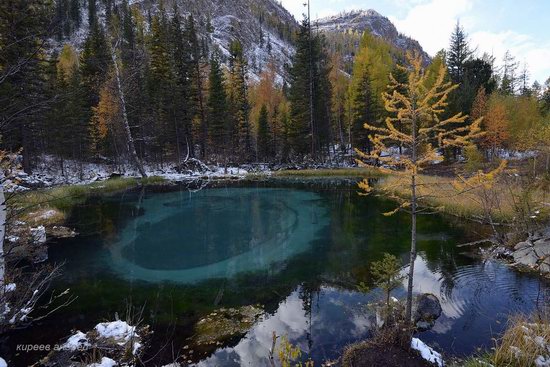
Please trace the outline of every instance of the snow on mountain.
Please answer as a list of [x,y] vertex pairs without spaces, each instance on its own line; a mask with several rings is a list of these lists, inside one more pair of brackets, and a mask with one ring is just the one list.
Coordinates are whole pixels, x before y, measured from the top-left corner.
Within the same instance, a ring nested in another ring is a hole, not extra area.
[[370,9],[368,10],[356,10],[345,12],[316,20],[316,25],[321,32],[355,32],[362,33],[367,30],[372,34],[385,40],[397,48],[406,51],[418,51],[424,58],[427,63],[430,59],[429,55],[424,51],[419,42],[398,32],[397,28],[388,18],[383,16],[374,10]]
[[[217,49],[221,52],[224,63],[229,55],[229,46],[232,41],[239,40],[242,44],[249,63],[249,76],[256,79],[270,62],[274,62],[279,74],[283,76],[293,54],[292,37],[298,25],[293,16],[279,3],[275,0],[164,0],[163,5],[167,14],[172,15],[175,3],[180,14],[185,16],[192,14],[196,22],[196,26],[200,37],[206,40],[210,51]],[[77,49],[81,49],[88,31],[87,17],[89,12],[84,1],[81,11],[82,25],[67,39],[54,43],[54,49],[60,50],[64,42],[72,43]],[[144,14],[157,12],[159,8],[159,0],[131,0],[129,5],[139,7]],[[105,10],[102,1],[97,1],[98,15],[100,21],[105,22]]]

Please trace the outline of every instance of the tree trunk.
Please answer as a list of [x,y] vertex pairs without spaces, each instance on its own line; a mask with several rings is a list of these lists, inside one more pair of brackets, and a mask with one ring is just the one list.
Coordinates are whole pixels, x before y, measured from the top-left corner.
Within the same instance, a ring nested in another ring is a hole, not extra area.
[[130,128],[127,114],[125,97],[124,92],[122,86],[121,77],[117,59],[116,48],[116,44],[114,48],[111,45],[111,55],[115,72],[117,87],[118,92],[121,105],[124,129],[128,146],[128,149],[131,157],[143,178],[148,177],[139,158],[137,154],[133,137]]
[[406,323],[410,326],[412,326],[412,312],[414,267],[417,254],[416,253],[417,235],[416,237],[417,221],[417,191],[416,193],[417,185],[417,170],[416,166],[417,162],[417,124],[416,117],[413,117],[412,128],[412,153],[413,171],[411,179],[411,218],[412,222],[411,227],[411,243],[409,268],[407,296],[406,317]]

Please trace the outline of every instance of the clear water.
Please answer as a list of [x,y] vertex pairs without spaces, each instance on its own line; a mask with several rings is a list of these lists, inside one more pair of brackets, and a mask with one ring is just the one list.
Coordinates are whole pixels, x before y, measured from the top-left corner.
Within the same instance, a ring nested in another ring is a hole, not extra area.
[[[0,351],[11,359],[13,346],[21,341],[54,343],[74,329],[88,329],[103,319],[113,319],[115,313],[123,314],[128,304],[144,307],[143,318],[154,328],[152,365],[167,363],[187,345],[196,322],[215,308],[262,304],[267,313],[246,335],[214,348],[196,348],[192,361],[201,366],[265,366],[273,331],[285,335],[317,362],[338,358],[344,345],[369,337],[370,321],[364,305],[381,296],[377,289],[365,295],[356,290],[356,283],[369,281],[369,264],[389,251],[405,261],[408,255],[410,218],[404,214],[386,218],[380,214],[393,208],[395,204],[373,197],[358,196],[355,180],[322,180],[299,181],[279,180],[215,184],[197,192],[183,187],[167,191],[151,189],[91,200],[76,210],[71,220],[81,233],[79,237],[53,244],[50,250],[50,262],[66,262],[64,274],[55,287],[70,287],[77,300],[64,311],[31,328],[11,333]],[[479,238],[486,229],[443,216],[426,216],[419,219],[419,255],[416,266],[415,291],[433,293],[442,300],[443,314],[432,330],[419,335],[423,340],[438,347],[448,355],[466,355],[491,346],[492,340],[505,326],[508,315],[518,312],[531,312],[544,299],[548,287],[535,277],[515,272],[503,263],[477,260],[465,254],[455,245]],[[12,357],[23,365],[32,356],[20,355]],[[402,287],[394,295],[404,297]]]

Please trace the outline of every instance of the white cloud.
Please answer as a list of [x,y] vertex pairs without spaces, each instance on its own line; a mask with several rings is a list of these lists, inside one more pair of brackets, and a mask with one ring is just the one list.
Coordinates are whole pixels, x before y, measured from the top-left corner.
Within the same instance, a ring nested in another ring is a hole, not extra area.
[[471,10],[473,6],[473,0],[432,0],[430,1],[416,1],[417,5],[411,7],[405,16],[401,19],[390,16],[390,20],[395,24],[399,31],[412,37],[420,42],[423,47],[429,54],[433,55],[443,48],[447,47],[450,35],[458,19],[467,27],[474,23],[473,19],[466,16],[467,12]]
[[530,36],[509,30],[497,32],[486,30],[482,28],[486,22],[476,18],[476,12],[474,8],[476,0],[393,0],[394,2],[401,3],[408,9],[404,17],[400,18],[389,16],[390,20],[395,24],[399,31],[408,35],[417,40],[429,54],[433,55],[443,48],[448,48],[450,36],[458,19],[466,30],[475,30],[470,34],[471,44],[473,48],[477,46],[480,53],[486,52],[495,56],[498,65],[502,59],[506,50],[510,50],[520,63],[527,63],[532,79],[544,82],[550,75],[550,42],[538,42]]
[[[384,14],[394,23],[399,31],[417,40],[429,54],[434,55],[441,49],[448,48],[450,36],[458,19],[470,35],[472,47],[478,47],[479,53],[486,52],[495,55],[498,65],[502,58],[507,49],[522,63],[526,62],[530,71],[532,80],[538,80],[543,83],[550,75],[550,41],[543,41],[535,39],[535,35],[530,36],[513,31],[508,23],[502,24],[496,29],[487,29],[489,22],[482,18],[486,16],[477,6],[483,4],[482,0],[385,0],[398,8],[401,15]],[[353,8],[361,8],[361,2],[352,2],[348,0],[326,0],[312,2],[312,17],[322,17]],[[307,0],[282,0],[282,4],[300,20],[305,9],[303,4]],[[541,33],[538,37],[545,36]]]
[[506,51],[509,50],[513,56],[515,56],[517,61],[521,63],[521,68],[523,67],[523,63],[527,63],[528,70],[530,71],[532,81],[537,80],[542,83],[550,76],[550,65],[548,61],[550,58],[550,43],[539,43],[530,36],[512,31],[494,32],[481,31],[471,34],[471,40],[472,45],[477,45],[480,52],[486,52],[493,55],[496,59],[497,66],[500,64]]

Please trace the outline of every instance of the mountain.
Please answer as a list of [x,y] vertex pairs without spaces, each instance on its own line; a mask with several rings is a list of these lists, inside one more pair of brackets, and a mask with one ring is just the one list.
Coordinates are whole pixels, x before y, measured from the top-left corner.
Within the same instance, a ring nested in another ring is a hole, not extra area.
[[326,33],[335,33],[348,34],[352,33],[361,34],[366,31],[385,40],[392,45],[397,48],[404,51],[416,51],[420,53],[426,62],[429,62],[430,58],[428,54],[424,51],[419,42],[398,32],[397,28],[388,18],[383,16],[374,10],[356,10],[347,12],[343,12],[337,15],[327,17],[316,20],[315,24],[319,31]]
[[[164,0],[162,4],[167,14],[171,15],[176,7],[181,15],[193,15],[196,21],[199,35],[211,51],[217,49],[222,53],[222,61],[227,61],[231,40],[240,40],[243,45],[245,55],[249,63],[249,78],[256,79],[269,63],[273,62],[280,77],[284,78],[294,50],[293,41],[294,35],[299,25],[293,16],[276,0]],[[361,10],[346,12],[317,20],[314,25],[320,31],[326,34],[333,45],[342,42],[342,38],[351,46],[346,48],[350,65],[353,60],[353,55],[359,44],[360,36],[365,30],[385,40],[400,50],[415,50],[422,53],[427,63],[430,59],[418,42],[400,33],[389,19],[372,10]],[[87,17],[88,9],[87,1],[73,0],[81,3],[81,26],[59,40],[52,40],[55,50],[60,51],[64,43],[69,43],[81,50],[88,31]],[[139,8],[144,16],[158,12],[160,5],[159,0],[130,0],[130,5]],[[113,1],[117,5],[123,0],[96,0],[99,18],[105,23],[105,3]]]
[[[281,4],[274,0],[164,0],[163,6],[167,14],[172,15],[175,4],[181,15],[193,15],[197,24],[199,35],[207,43],[210,50],[217,49],[221,51],[222,59],[229,56],[229,46],[232,40],[238,39],[243,45],[250,67],[250,76],[257,77],[269,62],[274,62],[280,75],[284,74],[285,66],[290,63],[290,59],[294,51],[292,44],[293,35],[298,27],[296,20]],[[87,31],[87,1],[82,2],[81,10],[82,26],[78,29],[68,38],[57,42],[58,50],[66,42],[73,44],[78,50],[82,47]],[[144,15],[157,12],[159,8],[159,0],[130,0],[130,5],[139,8]],[[98,15],[104,23],[105,6],[102,0],[97,0]],[[118,4],[120,0],[113,1]]]

